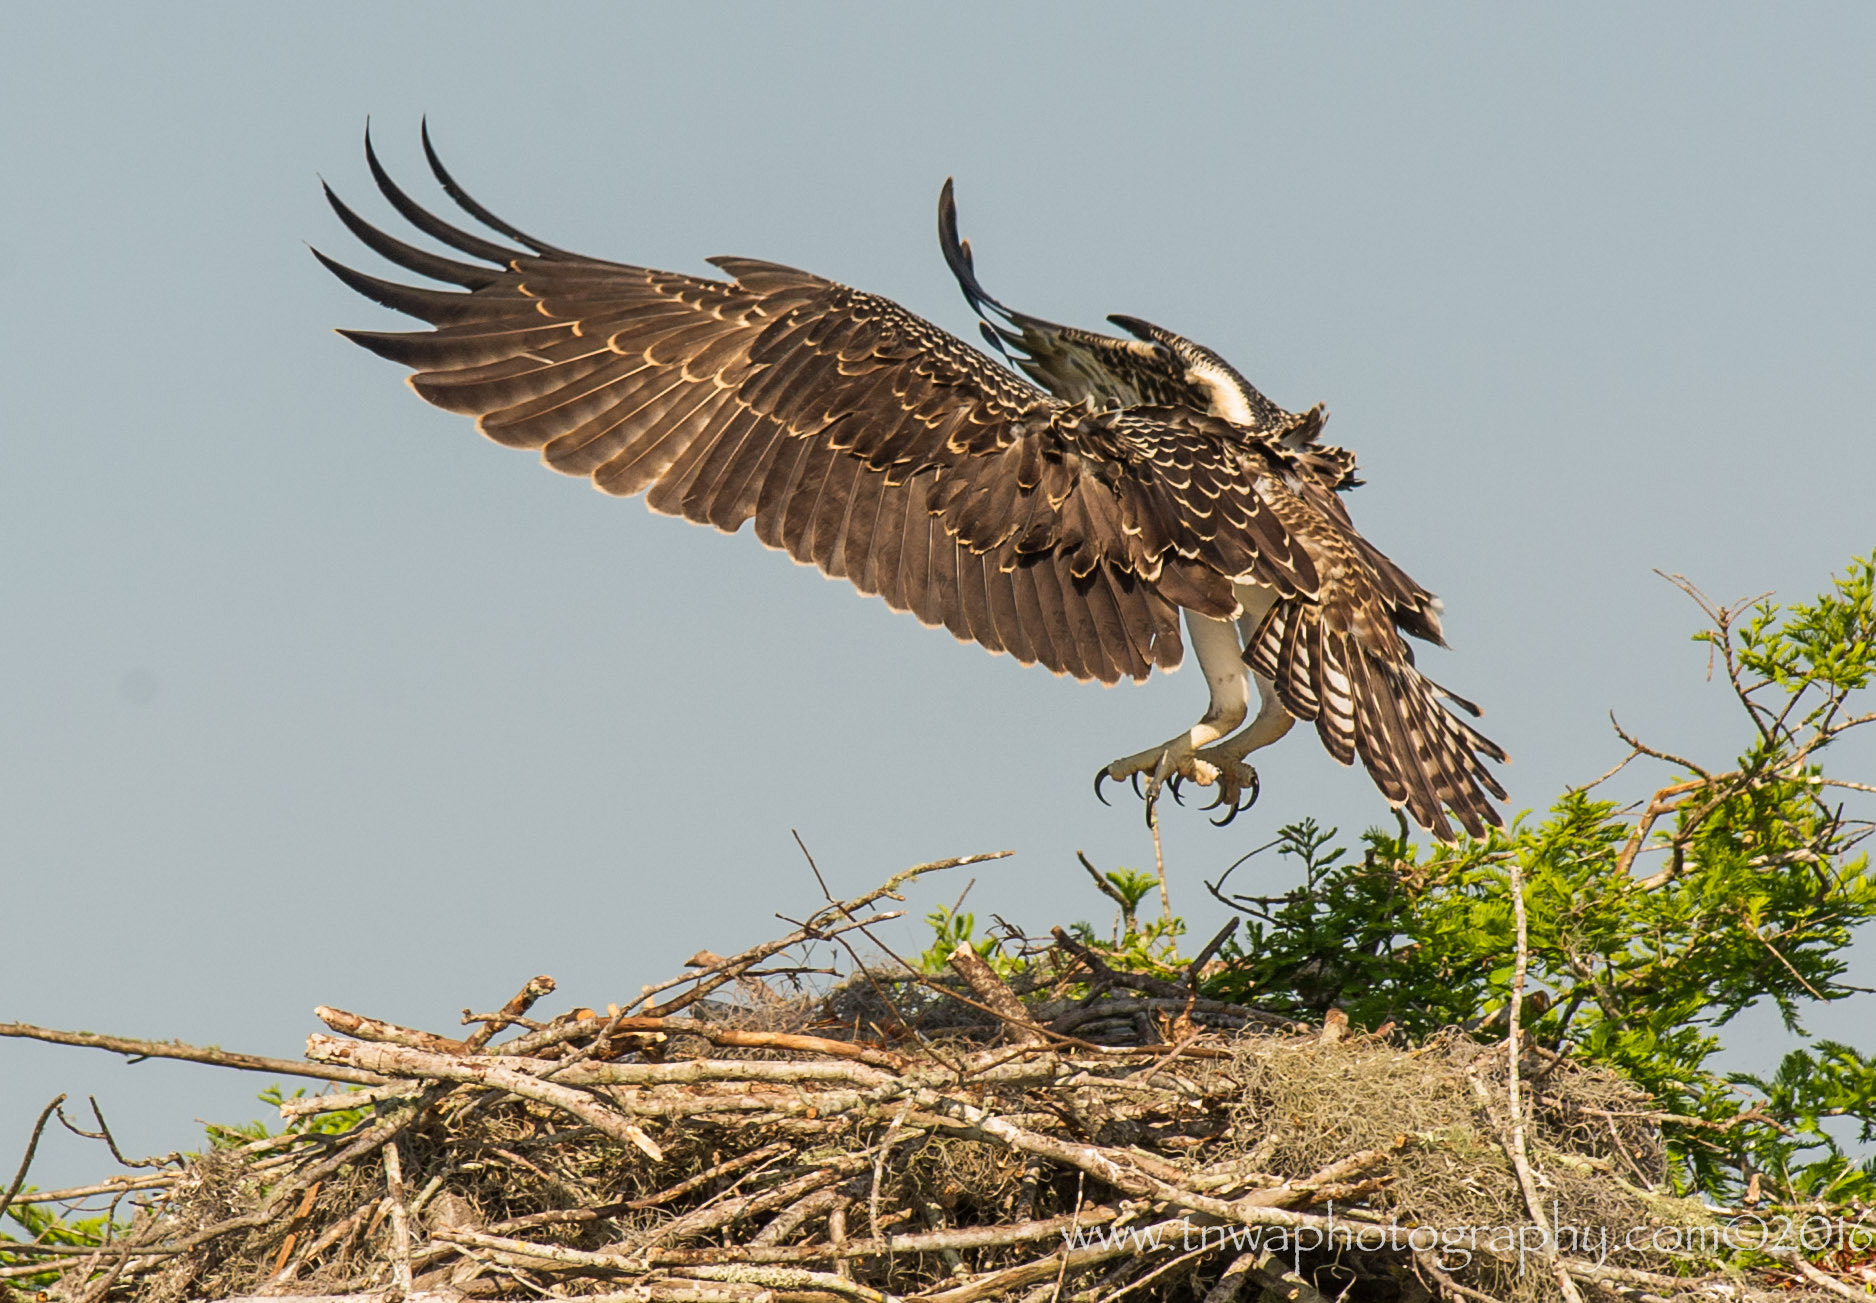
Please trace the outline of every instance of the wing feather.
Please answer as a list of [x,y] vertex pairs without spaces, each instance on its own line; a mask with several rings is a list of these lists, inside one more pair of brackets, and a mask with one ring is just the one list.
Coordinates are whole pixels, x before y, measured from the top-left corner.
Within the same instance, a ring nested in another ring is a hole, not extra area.
[[942,528],[928,510],[918,510],[917,494],[908,506],[902,545],[899,554],[897,588],[903,609],[909,611],[925,625],[934,626],[942,622],[934,617],[931,575],[933,554],[943,541]]

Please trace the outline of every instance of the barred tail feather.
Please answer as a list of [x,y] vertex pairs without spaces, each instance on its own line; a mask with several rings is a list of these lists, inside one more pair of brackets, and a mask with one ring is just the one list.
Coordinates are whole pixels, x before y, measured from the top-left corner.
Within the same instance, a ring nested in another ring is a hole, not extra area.
[[1358,756],[1385,799],[1443,841],[1453,839],[1452,819],[1476,838],[1504,822],[1492,799],[1505,800],[1506,792],[1484,761],[1508,761],[1505,751],[1444,706],[1448,699],[1474,715],[1477,709],[1422,674],[1404,654],[1405,645],[1376,649],[1356,634],[1326,627],[1319,606],[1295,599],[1275,603],[1244,651],[1247,664],[1274,683],[1282,704],[1295,718],[1314,723],[1325,748],[1344,765]]

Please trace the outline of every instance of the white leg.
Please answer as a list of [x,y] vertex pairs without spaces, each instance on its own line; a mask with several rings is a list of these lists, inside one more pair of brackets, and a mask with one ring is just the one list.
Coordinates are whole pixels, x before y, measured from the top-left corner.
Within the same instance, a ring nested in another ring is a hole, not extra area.
[[[1231,748],[1236,752],[1230,758],[1238,761],[1246,754],[1276,741],[1287,733],[1295,720],[1280,704],[1272,681],[1260,674],[1254,674],[1260,697],[1258,713],[1244,732],[1221,744],[1221,748]],[[1275,592],[1250,584],[1237,584],[1235,590],[1244,612],[1237,620],[1244,646],[1250,646],[1259,626],[1275,600]]]
[[1238,631],[1232,621],[1209,618],[1187,610],[1186,620],[1190,642],[1207,681],[1210,697],[1205,713],[1192,728],[1162,744],[1113,762],[1097,775],[1096,794],[1103,779],[1122,780],[1144,774],[1149,775],[1148,802],[1151,807],[1162,784],[1174,774],[1207,786],[1219,779],[1218,767],[1199,757],[1199,752],[1231,734],[1248,715],[1249,687]]
[[1262,675],[1252,672],[1260,694],[1260,706],[1257,714],[1242,731],[1204,750],[1201,755],[1215,763],[1223,761],[1238,761],[1251,752],[1274,743],[1286,734],[1296,721],[1281,704],[1273,682]]
[[[1229,753],[1229,758],[1235,761],[1252,751],[1271,744],[1286,734],[1296,720],[1281,706],[1273,682],[1261,674],[1251,672],[1257,683],[1259,698],[1259,712],[1243,732],[1221,744],[1216,750]],[[1234,590],[1244,611],[1237,621],[1243,647],[1250,646],[1259,626],[1276,598],[1275,592],[1257,585],[1238,583]]]
[[1186,623],[1191,643],[1209,688],[1210,700],[1206,712],[1187,734],[1191,745],[1196,750],[1230,734],[1245,720],[1248,708],[1248,672],[1243,660],[1238,630],[1231,621],[1214,619],[1186,611]]

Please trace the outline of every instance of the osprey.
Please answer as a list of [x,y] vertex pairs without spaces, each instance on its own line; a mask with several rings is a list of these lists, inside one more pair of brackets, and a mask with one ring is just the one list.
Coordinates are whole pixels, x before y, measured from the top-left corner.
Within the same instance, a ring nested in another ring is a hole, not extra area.
[[649,508],[733,533],[752,518],[760,541],[960,638],[1082,680],[1142,679],[1182,662],[1181,615],[1211,692],[1203,718],[1169,740],[1104,766],[1095,782],[1147,778],[1148,809],[1166,784],[1216,785],[1224,823],[1256,799],[1257,776],[1244,757],[1306,720],[1341,764],[1359,757],[1385,798],[1441,839],[1503,823],[1492,801],[1506,794],[1484,763],[1507,755],[1445,706],[1479,712],[1420,673],[1403,634],[1440,644],[1440,603],[1356,531],[1339,495],[1357,484],[1353,455],[1321,441],[1325,411],[1285,412],[1210,349],[1135,317],[1110,317],[1131,339],[1064,327],[1008,309],[979,284],[946,182],[938,210],[941,247],[990,344],[1015,370],[884,298],[774,263],[732,256],[709,259],[726,281],[579,256],[531,237],[472,199],[441,164],[425,129],[422,147],[441,190],[505,244],[440,220],[396,186],[366,139],[367,164],[381,193],[412,227],[472,261],[425,251],[372,227],[325,188],[336,215],[364,245],[402,269],[458,289],[408,286],[368,275],[313,252],[348,287],[433,327],[419,332],[341,331],[372,352],[414,369],[409,383],[430,404],[474,417],[481,432],[503,445],[539,450],[548,466],[618,496],[645,495]]

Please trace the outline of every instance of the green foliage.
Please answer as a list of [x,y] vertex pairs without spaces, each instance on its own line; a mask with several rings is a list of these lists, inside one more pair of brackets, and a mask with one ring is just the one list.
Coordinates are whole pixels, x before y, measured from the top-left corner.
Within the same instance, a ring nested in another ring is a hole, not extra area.
[[944,972],[950,955],[961,946],[968,945],[980,955],[994,964],[1000,950],[994,937],[975,938],[975,915],[969,912],[958,912],[952,908],[940,907],[926,916],[926,922],[933,932],[933,941],[915,962],[922,972],[935,974]]
[[[1138,905],[1158,887],[1157,876],[1122,867],[1097,876],[1104,893],[1121,906],[1110,936],[1102,939],[1088,922],[1076,922],[1069,929],[1079,940],[1099,950],[1115,964],[1131,971],[1152,973],[1169,979],[1183,976],[1177,941],[1187,931],[1183,919],[1156,919],[1143,924],[1137,918]],[[1004,935],[975,936],[975,915],[941,907],[925,916],[933,939],[913,963],[922,973],[938,975],[948,972],[948,958],[960,945],[968,944],[1006,979],[1024,974],[1035,949],[1027,945],[1028,939],[1004,925]]]
[[[26,1241],[70,1247],[90,1248],[96,1247],[128,1230],[128,1221],[113,1221],[107,1213],[85,1218],[61,1218],[41,1204],[16,1205],[7,1208],[7,1218],[26,1232]],[[8,1283],[21,1290],[34,1291],[48,1288],[58,1280],[55,1271],[12,1279]],[[36,1260],[7,1252],[6,1245],[22,1241],[0,1232],[0,1268],[27,1265]]]
[[[369,1106],[297,1117],[290,1120],[279,1132],[272,1131],[264,1121],[256,1120],[243,1124],[229,1125],[205,1123],[206,1136],[212,1149],[229,1149],[277,1136],[292,1135],[339,1135],[351,1131],[372,1116]],[[303,1087],[297,1088],[288,1096],[277,1083],[260,1092],[256,1099],[276,1112],[286,1100],[305,1098],[308,1091]],[[347,1087],[348,1093],[358,1088]]]
[[[1356,859],[1309,821],[1284,829],[1275,847],[1298,868],[1302,884],[1279,897],[1224,896],[1250,922],[1205,993],[1312,1019],[1338,1007],[1360,1028],[1392,1024],[1414,1037],[1453,1024],[1502,1035],[1515,958],[1509,867],[1521,868],[1530,925],[1525,1029],[1539,1045],[1618,1069],[1652,1094],[1661,1110],[1688,1120],[1667,1126],[1681,1189],[1736,1198],[1756,1174],[1768,1198],[1876,1198],[1876,1164],[1857,1165],[1843,1152],[1841,1133],[1860,1126],[1860,1144],[1876,1138],[1876,1061],[1832,1041],[1792,1053],[1769,1081],[1713,1068],[1724,1025],[1760,1001],[1771,1001],[1789,1030],[1802,1034],[1805,1009],[1850,996],[1843,957],[1855,928],[1876,916],[1876,875],[1857,848],[1870,825],[1847,819],[1837,794],[1869,789],[1826,776],[1815,760],[1823,747],[1876,716],[1850,709],[1876,669],[1876,602],[1872,560],[1860,560],[1814,604],[1718,607],[1683,583],[1713,623],[1703,634],[1752,727],[1736,768],[1716,772],[1629,738],[1631,757],[1665,762],[1678,772],[1649,796],[1626,809],[1579,788],[1564,794],[1544,817],[1482,840],[1418,849],[1401,834],[1370,830]],[[1848,1119],[1832,1133],[1822,1119]]]
[[1157,885],[1156,877],[1147,873],[1122,867],[1102,875],[1114,889],[1127,927],[1130,931],[1134,926],[1139,904]]
[[1137,973],[1145,973],[1173,980],[1183,980],[1185,963],[1180,956],[1178,941],[1188,930],[1183,918],[1153,919],[1141,925],[1133,915],[1127,915],[1127,925],[1119,928],[1108,938],[1101,938],[1089,923],[1076,923],[1068,929],[1080,941],[1101,952],[1113,966]]

